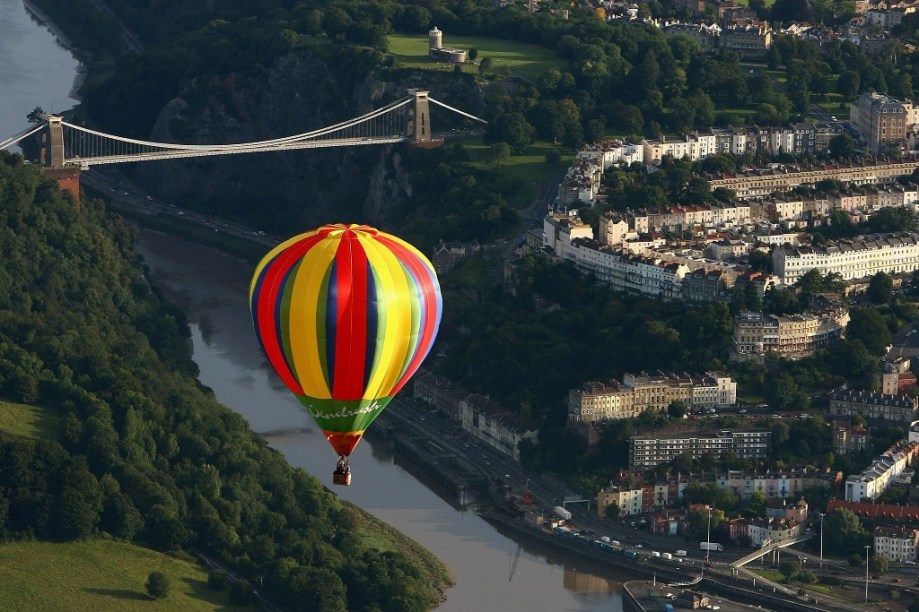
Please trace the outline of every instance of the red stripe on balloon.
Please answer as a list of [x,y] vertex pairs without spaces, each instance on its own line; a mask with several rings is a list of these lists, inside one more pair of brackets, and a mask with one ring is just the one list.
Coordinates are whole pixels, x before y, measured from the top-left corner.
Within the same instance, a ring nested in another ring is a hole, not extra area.
[[348,229],[342,234],[341,241],[335,259],[337,291],[337,314],[335,330],[335,361],[333,373],[333,398],[345,400],[354,400],[362,398],[364,390],[364,373],[366,361],[365,357],[367,340],[367,297],[368,263],[366,254],[355,233]]
[[293,373],[279,340],[279,328],[282,324],[278,319],[279,312],[277,306],[278,300],[283,299],[282,290],[284,281],[290,271],[313,246],[325,238],[328,232],[321,232],[292,245],[284,250],[264,268],[260,292],[257,298],[257,309],[256,313],[257,331],[268,359],[286,386],[293,392],[300,395],[305,393]]
[[420,366],[430,349],[437,331],[437,307],[436,294],[437,290],[432,277],[433,272],[420,260],[416,254],[399,243],[384,236],[379,236],[378,240],[390,249],[398,258],[411,271],[419,286],[423,303],[421,311],[424,319],[422,327],[419,331],[419,340],[408,366],[392,390],[388,395],[394,395],[398,393]]

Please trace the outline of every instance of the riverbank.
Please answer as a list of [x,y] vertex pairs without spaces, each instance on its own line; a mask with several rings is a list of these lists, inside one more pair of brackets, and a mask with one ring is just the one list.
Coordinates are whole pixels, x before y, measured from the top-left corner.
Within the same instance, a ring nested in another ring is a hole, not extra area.
[[[88,73],[88,64],[93,56],[88,50],[77,47],[61,28],[38,6],[31,0],[23,0],[23,4],[27,12],[33,19],[51,32],[60,46],[69,51],[78,62],[76,73],[69,93],[69,97],[79,101],[81,99],[79,93],[86,80]],[[47,109],[50,113],[54,109]]]

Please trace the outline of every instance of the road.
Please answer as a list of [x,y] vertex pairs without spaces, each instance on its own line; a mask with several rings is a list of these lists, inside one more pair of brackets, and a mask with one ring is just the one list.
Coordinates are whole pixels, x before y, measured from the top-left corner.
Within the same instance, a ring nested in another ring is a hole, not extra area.
[[186,209],[154,199],[152,195],[146,194],[127,180],[117,171],[110,169],[92,169],[81,173],[80,180],[83,185],[108,198],[113,207],[129,208],[137,215],[158,215],[171,217],[175,219],[209,228],[215,232],[222,232],[237,238],[259,243],[269,247],[280,243],[281,239],[264,231],[244,226],[237,223]]
[[503,273],[505,262],[513,258],[518,245],[524,241],[526,232],[531,228],[539,227],[550,205],[554,200],[558,192],[558,186],[564,178],[567,169],[561,169],[552,178],[543,183],[533,182],[534,196],[530,204],[521,214],[523,221],[523,228],[520,238],[505,240],[495,265],[489,272],[489,280],[492,285],[500,284],[503,280]]

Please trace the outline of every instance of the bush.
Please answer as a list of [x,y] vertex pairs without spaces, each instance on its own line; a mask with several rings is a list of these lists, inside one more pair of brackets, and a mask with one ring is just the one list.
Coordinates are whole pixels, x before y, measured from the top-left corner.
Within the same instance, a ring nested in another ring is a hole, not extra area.
[[818,579],[815,573],[809,570],[801,570],[794,573],[790,576],[790,580],[809,584],[815,584],[818,580]]
[[168,578],[164,572],[154,571],[149,574],[145,585],[147,594],[154,599],[158,599],[165,598],[168,594],[170,586]]
[[214,590],[221,591],[225,589],[227,585],[227,578],[223,571],[214,569],[210,571],[208,577],[208,587]]
[[230,599],[235,604],[241,605],[250,602],[253,594],[251,585],[247,580],[241,579],[234,583],[233,584],[230,591]]

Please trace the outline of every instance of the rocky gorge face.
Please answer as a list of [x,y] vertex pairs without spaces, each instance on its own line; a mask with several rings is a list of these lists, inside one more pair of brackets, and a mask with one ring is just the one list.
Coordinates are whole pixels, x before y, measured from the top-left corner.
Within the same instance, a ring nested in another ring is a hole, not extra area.
[[[136,170],[136,181],[162,199],[203,212],[230,217],[279,234],[287,234],[330,222],[355,222],[386,226],[401,222],[390,217],[413,196],[410,178],[401,145],[370,145],[207,157],[141,164]],[[352,73],[344,78],[338,67],[310,53],[289,53],[259,74],[234,74],[191,82],[162,109],[150,136],[153,141],[195,144],[222,144],[265,140],[302,133],[344,121],[404,97],[409,88],[428,89],[433,97],[476,113],[484,107],[483,94],[471,77],[435,72],[385,71],[376,76],[372,67],[351,66]],[[446,109],[432,109],[432,118],[459,124]]]

